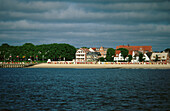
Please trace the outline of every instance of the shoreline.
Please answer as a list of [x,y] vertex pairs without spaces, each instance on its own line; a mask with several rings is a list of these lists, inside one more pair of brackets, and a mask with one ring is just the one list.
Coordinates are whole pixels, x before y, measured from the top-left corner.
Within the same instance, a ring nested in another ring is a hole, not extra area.
[[161,65],[163,64],[56,64],[40,63],[42,64],[37,64],[33,66],[27,67],[28,68],[70,68],[85,69],[170,69],[170,64],[164,65],[166,64]]

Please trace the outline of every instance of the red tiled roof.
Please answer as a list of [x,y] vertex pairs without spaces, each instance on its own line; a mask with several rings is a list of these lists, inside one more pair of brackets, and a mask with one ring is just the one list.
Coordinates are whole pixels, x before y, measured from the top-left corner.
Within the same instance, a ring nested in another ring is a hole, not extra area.
[[152,52],[152,46],[131,46],[119,45],[121,46],[117,46],[116,49],[123,48],[125,48],[129,50],[129,54],[132,55],[133,51],[145,51]]
[[116,50],[115,53],[116,54],[118,54],[122,52],[120,50]]
[[121,46],[117,46],[116,49],[123,48],[125,48],[129,50],[134,50],[132,51],[136,50],[140,50],[142,47],[142,51],[143,50],[147,51],[145,50],[152,51],[152,46],[129,46],[119,45]]
[[121,52],[120,50],[115,50],[115,57],[118,57],[117,54],[119,55]]
[[97,49],[95,48],[91,48],[95,51]]
[[[121,51],[120,50],[116,50],[115,53],[115,58],[116,56],[116,55],[121,53]],[[129,54],[132,55],[133,51],[129,51]]]

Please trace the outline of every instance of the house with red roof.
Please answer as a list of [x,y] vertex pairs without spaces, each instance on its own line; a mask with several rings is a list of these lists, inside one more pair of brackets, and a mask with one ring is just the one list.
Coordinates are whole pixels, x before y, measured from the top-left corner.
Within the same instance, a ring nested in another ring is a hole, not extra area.
[[100,52],[101,56],[99,58],[101,57],[106,58],[106,56],[108,48],[105,48],[101,46],[100,48],[96,48],[96,52]]
[[96,48],[89,48],[89,51],[92,52],[96,52]]
[[[128,46],[124,45],[120,45],[116,47],[117,48],[115,49],[124,48],[128,50],[129,52],[128,56],[129,55],[132,55],[133,59],[133,61],[138,62],[139,58],[139,52],[143,53],[144,54],[143,59],[144,57],[145,61],[149,61],[150,60],[146,53],[148,52],[152,52],[152,46],[132,46],[126,45]],[[123,56],[122,58],[121,54],[121,51],[117,50],[116,50],[115,59],[113,60],[118,61],[122,61]],[[125,60],[128,60],[128,57],[126,57]]]
[[124,59],[122,55],[121,56],[121,51],[119,50],[115,50],[114,62],[115,61],[123,61]]
[[132,55],[133,51],[136,52],[140,52],[144,54],[148,52],[152,52],[152,46],[134,46],[124,45],[120,45],[116,47],[116,49],[123,48],[127,48],[125,49],[129,50],[129,54]]

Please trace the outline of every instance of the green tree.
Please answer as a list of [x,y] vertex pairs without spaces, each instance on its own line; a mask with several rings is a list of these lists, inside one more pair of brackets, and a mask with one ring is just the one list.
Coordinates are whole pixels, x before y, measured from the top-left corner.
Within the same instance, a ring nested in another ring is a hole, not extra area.
[[[53,44],[49,44],[35,45],[31,43],[25,43],[24,45],[20,46],[10,46],[7,44],[2,44],[0,47],[0,61],[4,61],[5,59],[9,59],[9,57],[11,57],[10,60],[15,61],[19,61],[17,60],[24,61],[29,59],[27,58],[31,58],[33,60],[37,60],[38,57],[38,60],[46,60],[48,59],[57,60],[60,56],[63,61],[65,57],[65,60],[71,60],[75,58],[76,49],[75,47],[68,44],[59,44],[55,43]],[[18,56],[20,57],[17,57]]]
[[115,50],[113,48],[109,48],[107,51],[106,58],[106,60],[111,62],[114,61]]
[[166,51],[164,52],[169,52],[170,54],[170,48],[168,48],[164,50]]
[[104,59],[106,58],[101,57],[100,56],[99,61],[104,62],[105,60]]
[[125,61],[125,59],[128,55],[129,51],[127,49],[123,48],[120,48],[116,50],[120,50],[122,55],[124,59]]
[[155,62],[159,61],[158,60],[158,55],[156,55]]
[[132,55],[128,55],[128,62],[131,62],[132,58]]
[[6,43],[3,43],[1,46],[1,47],[6,48],[10,47],[10,45]]
[[140,62],[144,61],[143,56],[143,54],[141,53],[139,53],[139,62]]
[[90,49],[86,47],[81,47],[81,48],[85,48]]

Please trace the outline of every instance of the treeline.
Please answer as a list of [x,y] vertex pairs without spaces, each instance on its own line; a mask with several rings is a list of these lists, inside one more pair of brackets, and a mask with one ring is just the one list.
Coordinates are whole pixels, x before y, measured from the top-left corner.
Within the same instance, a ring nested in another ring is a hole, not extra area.
[[0,47],[0,61],[26,61],[30,60],[35,61],[46,61],[47,59],[56,60],[67,60],[67,61],[71,60],[75,58],[76,48],[74,46],[67,44],[56,44],[58,43],[51,44],[35,45],[31,43],[25,43],[24,45],[20,46],[11,46],[7,44],[2,44]]

